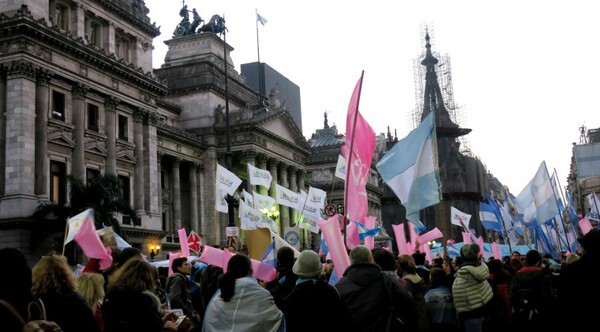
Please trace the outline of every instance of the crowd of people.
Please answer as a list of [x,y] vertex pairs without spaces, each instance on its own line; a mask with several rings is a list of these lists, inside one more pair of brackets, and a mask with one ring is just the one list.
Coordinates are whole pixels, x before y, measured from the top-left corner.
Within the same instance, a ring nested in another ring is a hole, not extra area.
[[[585,299],[597,299],[600,294],[594,271],[600,263],[600,230],[592,230],[579,239],[583,252],[567,254],[557,263],[533,249],[522,255],[517,251],[501,260],[495,259],[483,260],[478,244],[464,244],[456,258],[438,257],[429,262],[421,252],[397,257],[387,249],[358,246],[349,251],[350,266],[333,283],[329,278],[333,270],[330,262],[311,250],[303,250],[297,258],[290,247],[282,247],[277,252],[277,278],[267,283],[254,279],[251,259],[243,253],[234,253],[225,269],[199,262],[189,262],[185,257],[173,259],[170,274],[151,265],[137,248],[113,249],[113,266],[102,271],[92,258],[80,272],[75,274],[63,255],[53,254],[42,257],[31,269],[21,251],[13,248],[0,249],[0,260],[9,268],[0,274],[0,299],[14,308],[16,315],[4,305],[0,305],[0,325],[2,332],[22,331],[23,323],[17,316],[31,318],[30,303],[42,304],[48,321],[56,323],[51,331],[96,331],[100,332],[141,331],[274,331],[352,331],[479,332],[547,330],[559,328],[582,330],[595,324],[595,306],[583,304]],[[183,321],[172,314],[177,311],[182,312]]]

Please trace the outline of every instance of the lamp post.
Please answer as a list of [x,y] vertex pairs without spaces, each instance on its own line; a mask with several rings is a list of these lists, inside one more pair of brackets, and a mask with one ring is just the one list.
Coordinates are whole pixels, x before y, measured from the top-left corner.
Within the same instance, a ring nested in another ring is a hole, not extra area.
[[[229,99],[228,76],[227,48],[226,37],[227,27],[223,26],[223,46],[224,50],[223,57],[224,67],[225,99],[225,114],[226,136],[226,151],[225,155],[226,159],[226,166],[228,170],[233,172],[232,167],[232,161],[230,124],[229,107]],[[234,209],[238,202],[234,196],[227,194],[225,198],[228,205],[228,227],[235,227],[234,213]],[[228,236],[228,246],[236,247],[235,236]],[[225,20],[223,16],[223,24],[225,24]]]
[[152,245],[151,247],[150,256],[152,261],[154,261],[154,258],[159,254],[160,250],[160,246],[158,245]]

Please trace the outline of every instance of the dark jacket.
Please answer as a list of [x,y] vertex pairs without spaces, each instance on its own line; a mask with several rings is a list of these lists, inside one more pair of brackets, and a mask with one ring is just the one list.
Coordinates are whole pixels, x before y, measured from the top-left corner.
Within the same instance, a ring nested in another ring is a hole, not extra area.
[[166,292],[169,300],[171,309],[182,309],[185,315],[191,319],[194,317],[194,309],[192,303],[191,295],[189,287],[190,283],[190,279],[186,276],[180,273],[173,273],[167,280],[165,287]]
[[157,332],[162,330],[162,318],[157,306],[156,300],[150,296],[139,291],[123,289],[117,289],[110,292],[107,296],[103,304],[102,309],[105,327],[104,332],[123,332],[138,331]]
[[529,330],[533,327],[543,329],[551,329],[553,325],[549,325],[553,320],[552,316],[553,306],[556,305],[553,293],[552,278],[551,274],[539,267],[533,266],[525,266],[515,273],[511,281],[509,292],[509,298],[512,306],[517,312],[519,307],[519,299],[525,290],[532,295],[528,296],[535,304],[536,310],[540,313],[531,319],[528,315],[521,315],[526,317],[520,317],[517,313],[513,317],[514,327],[518,330]]
[[583,331],[592,326],[596,326],[598,322],[598,310],[596,305],[589,305],[600,299],[600,287],[598,287],[598,266],[600,266],[600,253],[597,254],[589,252],[585,252],[579,260],[561,268],[558,287],[558,307],[561,317],[573,317],[573,319],[563,319],[562,322],[565,326],[561,326],[562,330],[575,331]]
[[343,277],[339,280],[336,286],[342,298],[348,307],[353,318],[354,325],[357,330],[363,332],[378,331],[376,332],[384,331],[386,322],[390,308],[388,298],[391,297],[395,308],[399,316],[403,319],[409,330],[414,330],[415,326],[415,303],[411,295],[406,288],[402,287],[398,280],[394,280],[388,275],[382,273],[380,267],[374,264],[368,263],[357,263],[349,266],[346,270]]
[[286,326],[286,332],[302,332],[306,331],[319,332],[344,331],[351,332],[353,327],[350,313],[346,305],[341,298],[339,293],[335,287],[330,285],[324,280],[320,278],[313,279],[302,279],[301,283],[297,284],[287,298],[284,310]]
[[73,332],[88,331],[92,332],[99,331],[99,327],[96,321],[91,308],[79,293],[74,292],[63,294],[43,294],[38,297],[43,301],[46,312],[46,316],[47,320],[56,322],[61,327],[64,332]]
[[268,283],[266,287],[270,292],[273,297],[278,308],[282,311],[285,307],[285,301],[288,295],[291,293],[295,286],[298,279],[298,276],[293,273],[292,270],[293,262],[292,262],[284,266],[278,268],[278,278]]

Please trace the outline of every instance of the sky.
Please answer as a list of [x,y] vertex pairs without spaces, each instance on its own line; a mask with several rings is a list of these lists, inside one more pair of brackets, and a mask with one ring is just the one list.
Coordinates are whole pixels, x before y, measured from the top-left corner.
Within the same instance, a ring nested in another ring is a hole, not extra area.
[[[464,0],[396,1],[379,0],[361,1],[313,1],[224,0],[216,1],[185,0],[189,10],[195,8],[204,20],[215,14],[224,16],[228,30],[225,41],[234,48],[230,55],[238,72],[241,64],[260,61],[266,63],[300,87],[303,135],[308,139],[318,129],[323,128],[324,113],[327,112],[329,125],[336,125],[340,133],[345,133],[345,121],[351,94],[362,72],[364,76],[359,111],[377,134],[391,132],[402,139],[413,129],[412,116],[416,107],[414,63],[426,49],[423,34],[427,26],[432,37],[432,51],[450,56],[455,104],[459,107],[461,127],[473,129],[466,139],[473,154],[479,157],[491,173],[517,196],[535,174],[544,160],[551,175],[556,172],[560,187],[565,188],[570,169],[573,143],[580,143],[580,127],[595,129],[600,127],[600,113],[595,98],[600,92],[600,6],[593,1],[468,1]],[[171,0],[145,0],[151,20],[161,27],[161,35],[154,40],[153,67],[160,69],[167,51],[164,41],[170,39],[181,18],[178,14],[183,2]],[[257,24],[256,11],[268,21],[265,25]]]

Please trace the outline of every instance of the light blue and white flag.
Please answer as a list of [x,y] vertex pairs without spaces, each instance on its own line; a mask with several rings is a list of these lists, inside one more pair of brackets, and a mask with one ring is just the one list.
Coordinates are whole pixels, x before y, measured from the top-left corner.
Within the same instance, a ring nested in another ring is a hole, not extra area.
[[367,237],[374,237],[381,231],[381,227],[369,228],[367,227],[361,223],[357,221],[355,221],[355,223],[358,229],[359,234],[359,238],[362,242]]
[[515,201],[520,210],[524,212],[523,220],[528,224],[535,221],[540,224],[547,222],[559,213],[555,194],[553,190],[552,186],[545,162],[544,160],[540,165],[534,177],[526,186],[517,197]]
[[274,239],[271,243],[267,248],[261,260],[261,262],[268,264],[276,268],[277,267],[276,252],[275,243]]
[[483,227],[487,230],[493,230],[498,232],[502,232],[502,227],[498,219],[493,207],[489,204],[484,202],[480,202],[480,207],[479,216]]
[[586,215],[586,218],[597,221],[597,222],[600,221],[600,202],[597,197],[594,191],[592,191],[588,196],[587,194],[588,205],[589,203],[591,213],[588,213],[588,215]]
[[385,183],[391,188],[406,209],[406,217],[417,226],[423,226],[418,217],[420,210],[441,202],[441,186],[439,178],[434,112],[431,112],[421,123],[417,128],[412,131],[403,139],[399,141],[388,151],[383,156],[376,166]]
[[260,185],[269,189],[273,178],[270,172],[264,169],[258,168],[248,163],[248,180],[251,185]]

